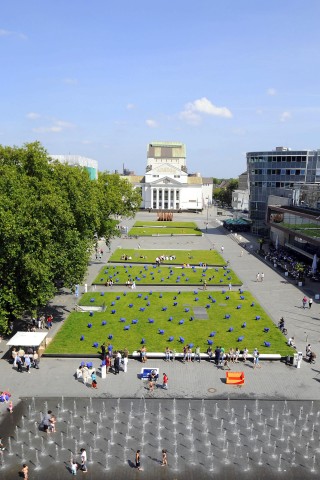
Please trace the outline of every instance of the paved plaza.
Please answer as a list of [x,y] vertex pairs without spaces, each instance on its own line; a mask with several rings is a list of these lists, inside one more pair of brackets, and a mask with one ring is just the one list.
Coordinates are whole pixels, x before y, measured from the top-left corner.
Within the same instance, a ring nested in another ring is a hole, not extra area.
[[[9,390],[12,394],[15,410],[12,416],[7,413],[5,404],[0,404],[1,438],[12,436],[13,455],[9,458],[4,451],[4,466],[0,468],[0,478],[9,479],[16,478],[18,469],[31,441],[36,433],[29,423],[45,409],[44,402],[57,413],[58,403],[61,409],[61,398],[65,397],[66,411],[74,413],[74,398],[78,403],[83,416],[89,401],[94,402],[96,415],[103,414],[103,401],[112,414],[102,418],[108,418],[108,430],[105,434],[106,444],[97,449],[109,451],[110,456],[93,455],[87,478],[102,478],[102,472],[115,478],[135,478],[139,474],[144,478],[212,478],[216,475],[223,478],[232,478],[236,475],[243,478],[316,478],[319,473],[320,452],[319,447],[320,373],[318,363],[311,365],[303,361],[300,369],[277,362],[261,362],[262,369],[253,369],[252,363],[230,366],[234,370],[244,370],[246,383],[242,386],[226,385],[224,371],[207,362],[184,364],[179,361],[171,362],[149,358],[146,366],[159,368],[160,373],[166,372],[169,378],[169,389],[164,391],[160,386],[150,393],[145,382],[139,378],[142,363],[129,359],[128,372],[118,375],[108,374],[104,381],[98,376],[98,390],[88,388],[75,378],[76,368],[82,359],[68,358],[41,358],[39,371],[32,369],[30,374],[16,372],[6,358],[6,341],[1,341],[0,348],[2,353],[0,389]],[[248,246],[241,257],[241,248],[232,234],[226,232],[217,222],[214,207],[209,212],[209,229],[205,231],[207,212],[199,215],[177,214],[179,221],[196,221],[205,234],[201,237],[153,237],[134,239],[116,239],[112,241],[112,251],[117,248],[154,248],[198,250],[224,246],[224,257],[230,261],[230,266],[243,281],[244,289],[249,289],[275,323],[284,315],[289,336],[294,336],[299,351],[305,352],[306,343],[310,343],[320,359],[320,305],[315,300],[312,309],[302,310],[303,294],[314,297],[318,290],[317,284],[307,284],[304,291],[253,254],[257,239],[246,235],[241,238]],[[128,465],[124,468],[128,459],[134,460],[134,447],[139,448],[139,432],[135,433],[136,442],[125,443],[129,415],[132,403],[136,417],[142,416],[141,400],[147,403],[147,409],[154,416],[145,418],[145,427],[153,422],[159,430],[159,419],[164,422],[163,428],[167,430],[174,407],[183,416],[198,425],[192,438],[190,432],[170,431],[169,437],[159,434],[170,446],[170,468],[160,468],[157,440],[145,442],[155,448],[143,451],[146,469],[139,473]],[[52,478],[66,478],[70,476],[65,463],[80,440],[66,431],[67,414],[61,414],[66,447],[61,447],[62,429],[50,449],[53,465]],[[53,335],[76,304],[77,299],[66,291],[54,298],[49,307],[54,312],[55,324],[49,335]],[[121,406],[122,420],[121,427],[124,437],[117,437],[117,447],[107,443],[118,400]],[[234,417],[242,424],[238,434],[243,436],[241,460],[237,459],[239,455],[238,435],[221,426],[221,420],[227,425],[233,412],[228,402],[236,402]],[[102,262],[92,259],[86,281],[89,286],[110,255],[105,247]],[[215,443],[197,433],[206,429],[214,431],[217,438],[220,426],[222,438],[218,442],[219,461],[213,459],[217,453]],[[30,478],[43,478],[43,469],[52,464],[44,461],[42,470],[33,455],[30,467]],[[257,445],[253,443],[255,438],[245,420],[241,420],[244,406],[252,411],[253,423],[258,436]],[[22,431],[22,414],[28,427],[22,435],[25,448],[16,442],[14,429],[18,425]],[[193,438],[196,449],[191,460],[180,447],[175,457],[174,442],[181,443],[190,451]],[[272,403],[279,413],[279,433],[272,421]],[[153,213],[138,213],[136,220],[154,220]],[[260,413],[252,402],[266,402],[259,421]],[[92,444],[94,431],[86,438],[88,451]],[[256,282],[257,272],[265,273],[264,282]],[[217,403],[221,415],[211,423]],[[198,450],[203,448],[210,460],[204,461]],[[34,446],[42,459],[40,438]],[[294,454],[298,460],[296,469],[290,468]],[[97,370],[100,363],[99,359],[92,359]],[[129,227],[135,222],[130,220],[122,223]],[[263,442],[274,428],[271,440]],[[269,471],[263,470],[269,456]],[[123,291],[123,287],[113,287],[113,291]],[[291,432],[297,427],[297,440]],[[207,412],[200,415],[204,403]],[[159,407],[168,412],[159,415]],[[222,289],[209,286],[208,291]],[[94,468],[94,461],[99,462],[99,468]],[[158,287],[158,291],[165,291],[166,287]],[[182,287],[167,287],[174,291]],[[291,407],[285,406],[285,400],[291,403]],[[138,286],[141,291],[149,289]],[[113,462],[113,456],[120,457]],[[303,432],[299,441],[299,431]],[[300,416],[301,405],[304,409]],[[46,477],[50,478],[46,468]]]

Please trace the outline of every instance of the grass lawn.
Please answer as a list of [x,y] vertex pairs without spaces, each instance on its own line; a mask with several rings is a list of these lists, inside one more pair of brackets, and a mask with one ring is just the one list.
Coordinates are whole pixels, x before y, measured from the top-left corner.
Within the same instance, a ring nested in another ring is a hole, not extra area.
[[[213,341],[213,349],[217,345],[222,345],[226,350],[232,347],[248,348],[251,353],[256,346],[261,353],[279,353],[283,355],[292,354],[293,350],[286,345],[286,338],[258,304],[249,292],[198,292],[180,293],[140,293],[136,292],[110,293],[89,292],[81,298],[81,305],[106,306],[105,312],[77,312],[71,313],[60,330],[47,348],[46,353],[76,353],[85,355],[98,352],[102,342],[109,342],[117,349],[128,348],[130,352],[139,349],[143,337],[148,351],[163,351],[167,345],[179,352],[184,348],[178,337],[184,337],[184,344],[192,343],[200,346],[202,352],[206,351],[209,339]],[[195,309],[200,307],[202,315],[207,315],[208,319],[201,319]],[[270,347],[264,346],[264,341],[270,342]],[[96,341],[100,345],[97,347],[92,346]],[[243,341],[238,341],[238,337],[243,337]],[[108,335],[114,336],[109,340]],[[230,314],[230,318],[224,317]],[[269,331],[265,332],[266,327]]]
[[201,236],[202,232],[198,228],[196,224],[192,222],[135,222],[132,228],[129,232],[129,235],[143,236],[160,235],[197,235]]
[[226,267],[201,268],[201,267],[186,268],[182,267],[166,266],[159,267],[152,265],[141,265],[139,266],[126,264],[121,266],[109,264],[101,269],[93,284],[104,285],[111,278],[115,285],[125,285],[127,280],[134,281],[137,286],[142,285],[194,285],[201,286],[206,279],[208,285],[227,285],[230,283],[233,285],[242,285],[241,280],[236,276],[234,272]]
[[[150,263],[154,263],[156,257],[165,256],[175,256],[175,259],[171,260],[165,260],[161,265],[184,265],[182,264],[198,265],[201,263],[205,263],[210,266],[222,266],[227,264],[225,260],[216,250],[164,250],[166,249],[159,250],[127,249],[117,249],[112,255],[109,261],[119,263],[124,261],[129,264],[131,262],[147,264]],[[126,256],[132,259],[127,261],[122,259]]]

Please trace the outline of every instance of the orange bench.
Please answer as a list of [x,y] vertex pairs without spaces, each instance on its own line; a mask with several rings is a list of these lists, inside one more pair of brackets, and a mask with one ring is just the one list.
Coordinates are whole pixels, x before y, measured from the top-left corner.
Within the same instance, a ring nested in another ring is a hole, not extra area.
[[232,372],[228,371],[227,373],[226,371],[226,383],[229,384],[235,384],[239,385],[240,384],[244,384],[244,372]]

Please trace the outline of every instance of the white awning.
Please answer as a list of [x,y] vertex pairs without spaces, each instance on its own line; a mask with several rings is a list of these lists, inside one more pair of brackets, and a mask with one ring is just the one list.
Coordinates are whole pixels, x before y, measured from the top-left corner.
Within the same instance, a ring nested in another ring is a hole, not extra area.
[[48,334],[48,332],[18,332],[7,342],[6,346],[40,346],[41,344]]

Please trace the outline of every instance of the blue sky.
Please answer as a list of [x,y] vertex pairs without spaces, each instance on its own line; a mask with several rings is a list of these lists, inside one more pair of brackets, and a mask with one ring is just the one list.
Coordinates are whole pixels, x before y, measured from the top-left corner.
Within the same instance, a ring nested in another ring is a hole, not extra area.
[[146,163],[146,147],[149,142],[171,140],[184,142],[187,147],[187,164],[189,172],[200,171],[204,176],[225,177],[236,176],[246,169],[245,155],[246,151],[267,150],[283,145],[296,149],[320,149],[320,2],[316,0],[301,1],[291,0],[200,0],[193,2],[166,0],[155,2],[144,0],[56,0],[52,2],[40,0],[16,0],[2,3],[0,21],[1,94],[0,143],[4,145],[20,145],[37,140],[41,141],[49,153],[82,155],[98,160],[100,170],[122,170],[122,164],[139,174],[144,174]]

